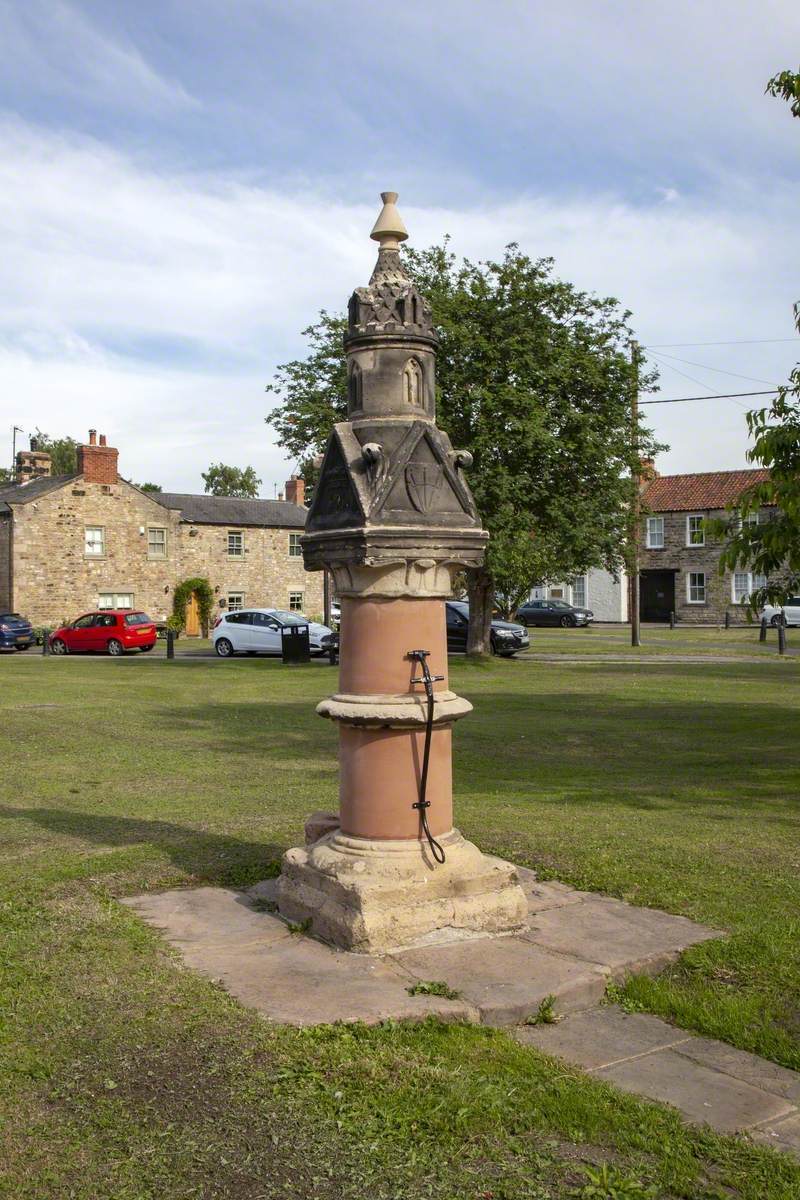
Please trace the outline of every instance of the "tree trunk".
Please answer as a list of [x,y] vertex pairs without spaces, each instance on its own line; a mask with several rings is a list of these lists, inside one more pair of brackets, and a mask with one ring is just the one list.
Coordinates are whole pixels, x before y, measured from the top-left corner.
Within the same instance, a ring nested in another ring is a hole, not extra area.
[[491,653],[490,629],[492,616],[494,593],[492,576],[482,568],[467,572],[467,587],[470,615],[467,645],[467,655],[480,657]]

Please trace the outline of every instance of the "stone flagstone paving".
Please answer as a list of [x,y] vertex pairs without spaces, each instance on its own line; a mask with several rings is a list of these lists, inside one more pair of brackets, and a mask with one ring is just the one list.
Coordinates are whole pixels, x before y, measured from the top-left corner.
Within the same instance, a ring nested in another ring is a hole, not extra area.
[[[627,1015],[613,1006],[600,1006],[608,983],[634,973],[657,973],[689,946],[725,934],[683,918],[553,882],[539,882],[532,871],[518,869],[529,903],[528,928],[515,935],[491,938],[465,936],[454,931],[428,937],[417,946],[377,957],[343,952],[298,933],[268,909],[274,896],[275,880],[265,881],[246,893],[212,887],[147,894],[122,901],[147,922],[160,929],[190,967],[218,981],[237,999],[274,1021],[299,1025],[345,1021],[376,1023],[386,1019],[420,1019],[429,1016],[514,1028],[520,1042],[567,1060],[618,1087],[676,1106],[688,1120],[728,1132],[743,1132],[774,1147],[800,1155],[800,1075],[729,1046],[692,1035],[645,1014]],[[415,982],[445,982],[459,998],[409,994]],[[533,1026],[524,1024],[551,995],[559,1023]]]

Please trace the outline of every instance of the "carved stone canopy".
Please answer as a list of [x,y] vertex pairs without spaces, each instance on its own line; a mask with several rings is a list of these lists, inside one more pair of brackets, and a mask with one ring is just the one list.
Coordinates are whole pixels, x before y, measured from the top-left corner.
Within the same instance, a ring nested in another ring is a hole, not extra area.
[[408,277],[400,259],[399,244],[407,235],[396,207],[396,193],[383,193],[384,206],[371,236],[380,242],[379,257],[368,287],[356,289],[350,301],[345,347],[348,361],[348,421],[336,424],[328,442],[302,542],[306,569],[331,568],[338,595],[450,595],[454,572],[481,564],[487,538],[462,472],[472,461],[468,452],[454,451],[447,436],[435,426],[435,359],[437,343],[430,308]]

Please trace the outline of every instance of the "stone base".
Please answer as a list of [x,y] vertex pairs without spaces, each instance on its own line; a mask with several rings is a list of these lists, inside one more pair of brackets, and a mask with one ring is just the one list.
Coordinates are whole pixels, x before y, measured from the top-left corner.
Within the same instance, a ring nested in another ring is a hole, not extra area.
[[437,839],[447,854],[445,864],[435,863],[425,842],[402,840],[371,840],[352,837],[335,830],[308,848],[292,848],[285,854],[277,891],[279,911],[287,921],[310,922],[308,929],[313,935],[340,948],[373,955],[462,937],[515,932],[526,926],[527,902],[514,865],[483,853],[454,829]]

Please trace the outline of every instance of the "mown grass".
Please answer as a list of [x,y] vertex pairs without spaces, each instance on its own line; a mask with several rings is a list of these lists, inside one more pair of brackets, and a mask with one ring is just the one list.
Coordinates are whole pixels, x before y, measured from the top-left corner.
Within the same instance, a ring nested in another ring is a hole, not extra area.
[[[144,1200],[219,1197],[562,1197],[583,1183],[579,1164],[609,1161],[666,1197],[800,1197],[800,1167],[768,1150],[684,1127],[673,1112],[623,1096],[489,1030],[439,1025],[297,1031],[268,1025],[180,965],[164,944],[113,898],[151,888],[206,882],[245,885],[272,871],[283,847],[297,841],[305,813],[336,804],[336,731],[313,714],[313,702],[334,687],[335,672],[321,663],[294,669],[263,661],[150,663],[6,659],[0,665],[6,752],[2,783],[2,1007],[0,1104],[5,1109],[0,1194],[17,1199]],[[458,817],[467,836],[547,874],[708,921],[730,931],[729,938],[695,949],[660,980],[629,982],[622,999],[798,1068],[800,996],[797,664],[557,664],[503,662],[480,666],[453,661],[452,684],[475,702],[475,713],[456,733]]]

